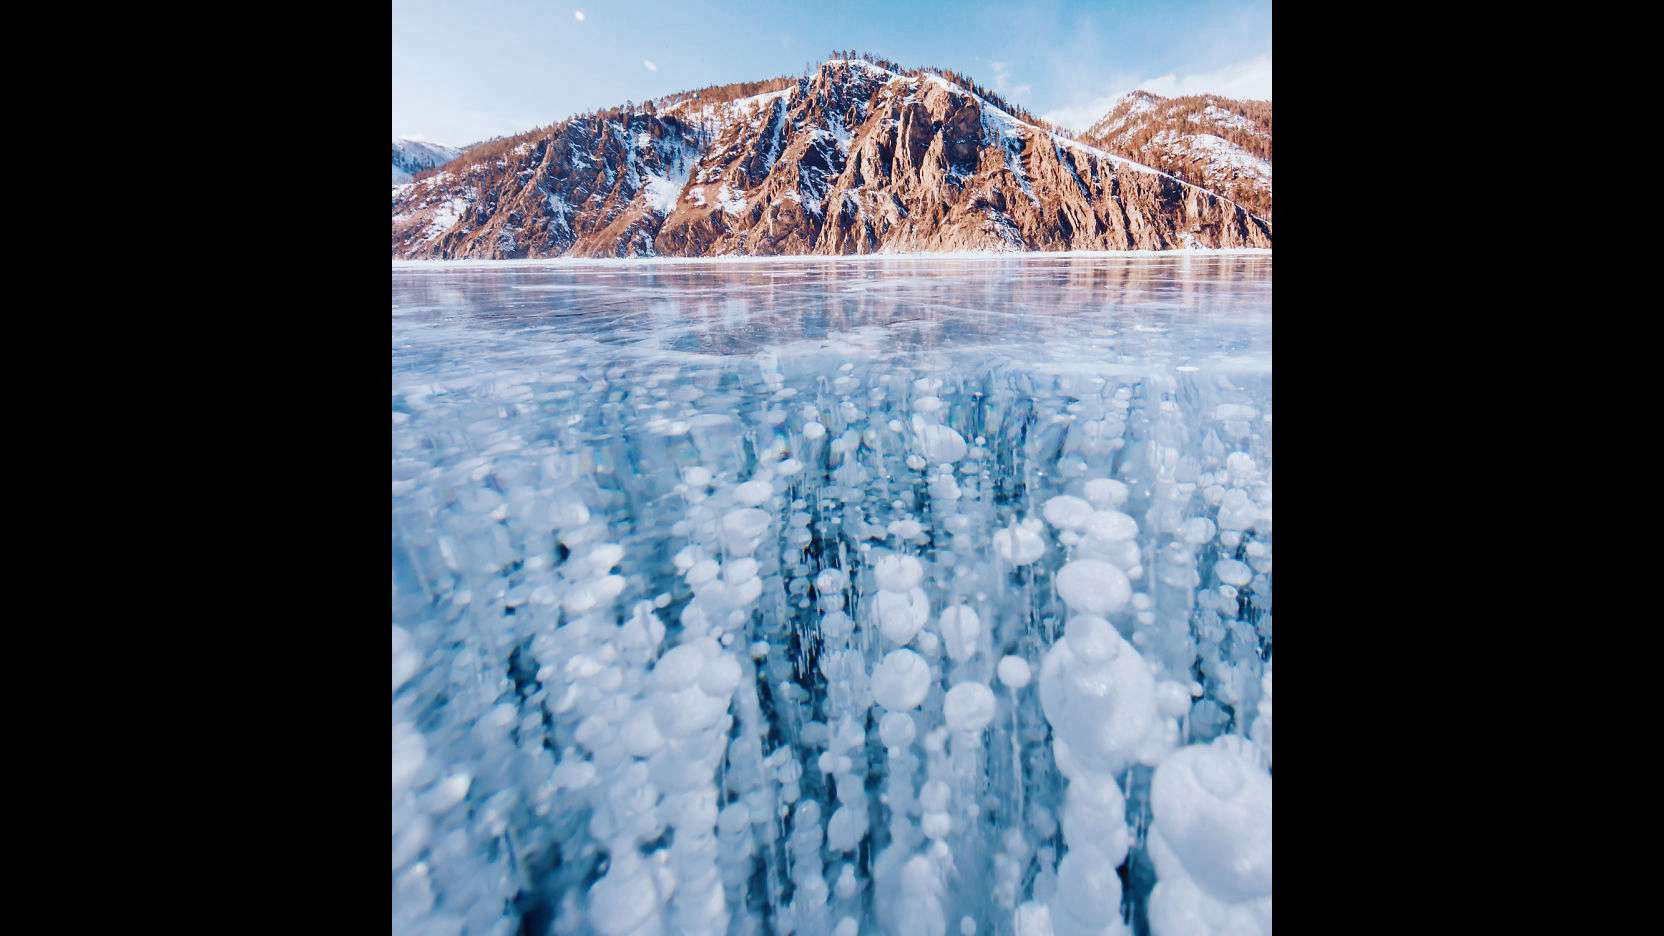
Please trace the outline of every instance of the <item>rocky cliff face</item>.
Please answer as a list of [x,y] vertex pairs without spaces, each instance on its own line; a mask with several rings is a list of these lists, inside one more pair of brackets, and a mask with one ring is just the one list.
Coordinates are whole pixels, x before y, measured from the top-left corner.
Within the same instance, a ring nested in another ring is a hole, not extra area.
[[1104,117],[1080,136],[1083,141],[1169,173],[1191,183],[1226,196],[1262,218],[1271,219],[1272,196],[1271,102],[1235,100],[1207,94],[1168,99],[1141,90],[1124,95]]
[[730,101],[684,101],[653,114],[642,109],[613,119],[572,119],[483,162],[456,164],[431,178],[393,189],[393,257],[397,258],[476,258],[860,254],[884,251],[1127,249],[1271,246],[1271,224],[1222,196],[1018,119],[933,72],[898,73],[863,61],[834,59],[785,89]]

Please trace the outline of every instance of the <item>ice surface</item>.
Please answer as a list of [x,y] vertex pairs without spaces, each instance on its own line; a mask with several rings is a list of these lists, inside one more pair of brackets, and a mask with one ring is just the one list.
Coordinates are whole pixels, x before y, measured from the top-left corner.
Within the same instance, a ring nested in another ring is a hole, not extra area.
[[884,258],[732,263],[424,265],[393,273],[393,929],[395,933],[880,934],[1262,933],[1270,924],[1272,474],[1269,255],[897,260]]

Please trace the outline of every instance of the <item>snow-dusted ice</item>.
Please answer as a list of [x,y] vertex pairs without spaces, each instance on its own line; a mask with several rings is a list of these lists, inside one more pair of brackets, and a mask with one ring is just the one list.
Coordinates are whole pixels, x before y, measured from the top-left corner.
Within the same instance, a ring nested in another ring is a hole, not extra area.
[[891,936],[1270,933],[1271,919],[1271,258],[1265,254],[1150,257],[782,260],[778,262],[412,266],[393,270],[392,927],[397,934],[887,934]]

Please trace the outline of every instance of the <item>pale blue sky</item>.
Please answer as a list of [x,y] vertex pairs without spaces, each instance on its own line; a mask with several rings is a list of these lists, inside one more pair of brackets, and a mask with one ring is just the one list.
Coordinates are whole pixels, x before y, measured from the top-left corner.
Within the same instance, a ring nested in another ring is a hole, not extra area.
[[392,135],[457,146],[558,121],[579,112],[713,84],[793,74],[837,48],[869,51],[911,66],[937,66],[961,71],[1036,113],[1080,130],[1101,115],[1115,95],[1140,87],[1166,95],[1209,91],[1236,97],[1271,98],[1271,0],[1046,0],[1018,3],[917,0],[784,0],[775,4],[654,0],[616,4],[537,0],[394,0],[392,14]]

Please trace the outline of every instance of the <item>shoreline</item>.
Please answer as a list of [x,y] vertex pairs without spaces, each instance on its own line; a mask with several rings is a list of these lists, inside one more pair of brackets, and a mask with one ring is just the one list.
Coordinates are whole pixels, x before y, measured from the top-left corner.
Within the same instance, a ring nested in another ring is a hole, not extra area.
[[767,264],[771,263],[896,261],[911,262],[1058,259],[1087,259],[1189,257],[1272,256],[1273,248],[1179,248],[1166,250],[1079,251],[955,251],[828,255],[806,254],[762,256],[731,255],[708,257],[656,257],[588,258],[562,257],[519,259],[460,259],[392,260],[392,270],[437,270],[547,267],[592,267],[657,266],[677,264]]

